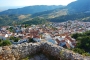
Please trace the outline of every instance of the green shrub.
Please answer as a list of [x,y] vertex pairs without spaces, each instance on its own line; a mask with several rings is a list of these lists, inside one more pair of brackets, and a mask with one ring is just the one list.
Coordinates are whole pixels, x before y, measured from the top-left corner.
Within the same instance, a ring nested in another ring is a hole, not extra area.
[[27,38],[29,39],[28,42],[36,42],[32,39],[34,38]]
[[90,31],[85,31],[87,32],[80,33],[76,33],[72,35],[72,38],[75,38],[77,42],[76,45],[77,46],[73,49],[72,50],[78,53],[85,55],[90,55],[88,52],[90,52]]
[[18,41],[20,38],[12,36],[8,39],[15,41],[13,42],[18,42]]
[[8,40],[2,40],[2,42],[0,42],[0,46],[6,46],[11,45],[11,42]]

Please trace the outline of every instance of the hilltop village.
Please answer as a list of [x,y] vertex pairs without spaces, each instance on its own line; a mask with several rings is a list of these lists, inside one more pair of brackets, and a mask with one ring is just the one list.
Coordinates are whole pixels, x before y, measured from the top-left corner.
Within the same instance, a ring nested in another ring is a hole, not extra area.
[[[76,40],[70,36],[75,33],[80,33],[90,30],[90,22],[86,22],[76,21],[66,21],[68,22],[56,23],[52,23],[40,25],[34,25],[28,26],[22,25],[8,26],[4,26],[0,27],[0,41],[3,40],[11,40],[9,41],[13,44],[20,44],[25,42],[29,42],[30,38],[31,39],[35,42],[37,42],[44,41],[44,40],[60,46],[61,46],[65,48],[74,48],[76,45]],[[13,40],[14,37],[16,40]]]

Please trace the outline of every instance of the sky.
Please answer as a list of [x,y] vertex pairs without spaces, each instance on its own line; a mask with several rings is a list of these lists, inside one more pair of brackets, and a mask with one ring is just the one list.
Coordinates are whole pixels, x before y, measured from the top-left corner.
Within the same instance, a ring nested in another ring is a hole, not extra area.
[[15,8],[27,6],[38,5],[66,5],[74,1],[77,1],[75,0],[0,0],[0,10],[4,9]]

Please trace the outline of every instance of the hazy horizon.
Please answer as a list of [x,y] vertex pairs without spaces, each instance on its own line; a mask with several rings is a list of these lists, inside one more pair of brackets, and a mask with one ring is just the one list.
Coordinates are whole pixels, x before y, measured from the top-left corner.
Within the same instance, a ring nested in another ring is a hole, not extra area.
[[64,5],[65,6],[74,1],[77,1],[75,0],[66,0],[68,1],[62,0],[52,0],[54,1],[50,0],[0,0],[0,11],[6,10],[9,9],[21,8],[27,6],[40,5]]

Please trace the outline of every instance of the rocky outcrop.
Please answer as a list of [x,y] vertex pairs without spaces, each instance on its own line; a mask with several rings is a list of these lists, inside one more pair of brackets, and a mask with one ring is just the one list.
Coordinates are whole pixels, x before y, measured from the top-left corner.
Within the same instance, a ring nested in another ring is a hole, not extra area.
[[49,60],[45,55],[41,54],[40,55],[36,55],[33,57],[28,60]]
[[47,42],[43,41],[45,42],[31,43],[24,43],[16,45],[6,46],[0,47],[0,60],[20,60],[25,57],[29,55],[32,55],[40,52],[41,53],[42,53],[48,57],[52,58],[54,60],[65,60],[63,59],[68,60],[90,60],[90,57],[85,57],[77,53],[75,53],[69,50],[65,49],[61,47],[48,42]]

